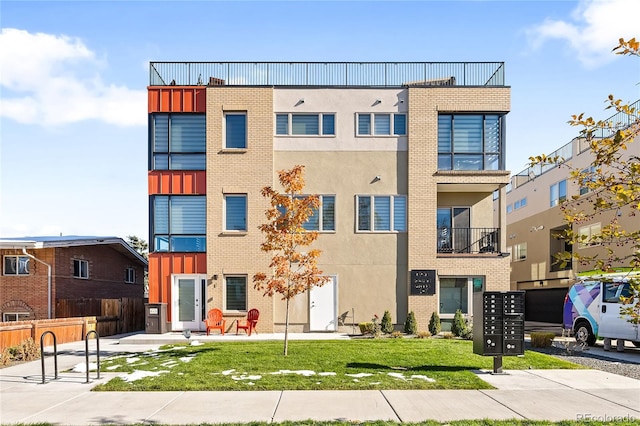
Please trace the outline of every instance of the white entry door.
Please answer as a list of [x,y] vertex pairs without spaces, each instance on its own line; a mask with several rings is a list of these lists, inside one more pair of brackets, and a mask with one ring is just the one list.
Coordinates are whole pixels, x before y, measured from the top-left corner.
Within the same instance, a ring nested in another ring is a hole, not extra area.
[[330,280],[321,287],[313,287],[310,291],[310,299],[309,313],[310,331],[337,331],[337,277],[332,276]]
[[204,329],[203,325],[205,300],[206,282],[206,276],[202,275],[172,275],[172,331],[178,331],[187,330],[199,331]]

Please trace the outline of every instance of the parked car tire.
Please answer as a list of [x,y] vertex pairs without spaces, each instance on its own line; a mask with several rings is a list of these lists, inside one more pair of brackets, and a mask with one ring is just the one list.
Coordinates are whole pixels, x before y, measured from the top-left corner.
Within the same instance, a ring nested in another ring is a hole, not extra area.
[[640,348],[640,341],[634,341],[632,342],[635,347]]
[[588,321],[582,320],[575,323],[574,332],[575,338],[578,343],[585,343],[589,346],[593,346],[596,341],[596,337],[593,332],[591,326]]

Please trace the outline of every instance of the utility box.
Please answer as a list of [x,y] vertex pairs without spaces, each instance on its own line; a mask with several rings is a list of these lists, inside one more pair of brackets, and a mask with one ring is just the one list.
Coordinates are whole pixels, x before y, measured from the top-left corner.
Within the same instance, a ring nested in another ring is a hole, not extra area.
[[510,291],[508,292],[490,292],[474,293],[473,330],[473,349],[474,353],[485,356],[512,356],[524,354],[525,291]]
[[163,303],[147,303],[145,306],[145,330],[147,334],[162,334],[167,333],[168,329],[167,324],[167,304]]

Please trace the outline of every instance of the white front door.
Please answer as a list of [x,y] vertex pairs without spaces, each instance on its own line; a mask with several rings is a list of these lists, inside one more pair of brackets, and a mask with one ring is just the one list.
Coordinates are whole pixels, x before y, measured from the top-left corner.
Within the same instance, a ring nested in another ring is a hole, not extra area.
[[192,330],[197,331],[203,330],[203,320],[205,315],[203,310],[205,305],[206,276],[202,275],[172,275],[172,331]]
[[309,327],[310,331],[337,331],[337,277],[332,276],[330,280],[321,287],[313,287],[310,291],[309,321],[310,325]]

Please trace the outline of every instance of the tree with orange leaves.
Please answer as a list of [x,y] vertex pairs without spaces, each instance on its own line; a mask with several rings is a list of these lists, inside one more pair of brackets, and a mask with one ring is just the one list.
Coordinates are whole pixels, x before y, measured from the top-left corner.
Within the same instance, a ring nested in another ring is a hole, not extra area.
[[273,296],[278,292],[286,302],[285,321],[284,356],[288,354],[289,303],[292,298],[316,286],[323,286],[330,278],[322,275],[322,271],[318,269],[317,264],[321,251],[317,249],[298,251],[312,244],[318,237],[318,233],[305,230],[304,225],[320,206],[319,196],[313,195],[301,195],[305,185],[304,176],[304,166],[296,165],[290,170],[278,171],[279,181],[285,192],[281,193],[270,187],[263,188],[261,194],[270,200],[271,207],[264,212],[268,222],[258,227],[265,234],[265,240],[261,245],[261,251],[273,253],[270,265],[273,274],[258,273],[253,276],[254,288],[263,292],[264,296]]

